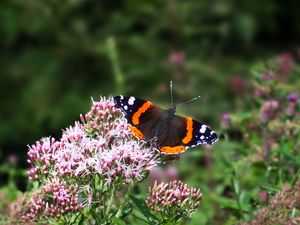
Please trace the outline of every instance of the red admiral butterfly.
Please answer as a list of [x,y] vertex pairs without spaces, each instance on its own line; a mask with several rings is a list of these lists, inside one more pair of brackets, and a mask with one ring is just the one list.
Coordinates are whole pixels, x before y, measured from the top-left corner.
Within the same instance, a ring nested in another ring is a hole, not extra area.
[[187,149],[202,144],[208,144],[210,145],[216,142],[218,138],[217,134],[206,125],[199,122],[189,117],[184,117],[176,115],[176,106],[173,106],[165,110],[153,104],[152,102],[143,100],[132,96],[127,97],[123,96],[116,96],[114,99],[115,105],[124,113],[129,125],[130,130],[140,139],[148,141],[152,140],[156,140],[156,144],[160,151],[165,154],[176,154],[184,152]]

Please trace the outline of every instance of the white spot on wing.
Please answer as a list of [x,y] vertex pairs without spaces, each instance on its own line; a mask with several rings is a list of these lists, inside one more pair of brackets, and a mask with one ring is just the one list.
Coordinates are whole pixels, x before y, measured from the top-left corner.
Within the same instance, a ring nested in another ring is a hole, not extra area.
[[124,110],[128,110],[128,106],[126,104],[124,107]]
[[206,125],[202,125],[199,131],[201,132],[199,133],[205,133],[207,125],[206,127]]
[[203,134],[200,138],[202,141],[204,138]]
[[129,106],[130,105],[133,105],[135,100],[135,98],[134,97],[130,97],[128,101]]

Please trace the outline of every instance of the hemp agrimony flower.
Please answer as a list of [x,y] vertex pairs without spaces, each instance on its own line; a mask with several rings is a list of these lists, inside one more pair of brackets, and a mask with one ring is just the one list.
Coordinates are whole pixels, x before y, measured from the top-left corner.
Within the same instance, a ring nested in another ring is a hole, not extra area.
[[130,183],[133,181],[139,181],[145,177],[146,173],[156,166],[158,160],[153,149],[145,147],[145,144],[134,138],[127,126],[127,122],[122,116],[121,112],[115,108],[112,99],[101,98],[100,102],[94,102],[90,111],[85,116],[81,115],[82,122],[76,122],[75,125],[68,128],[63,131],[62,137],[58,142],[51,138],[45,138],[33,145],[29,147],[28,160],[32,167],[28,172],[30,180],[35,180],[39,179],[39,174],[47,177],[64,176],[73,176],[79,178],[83,178],[89,176],[99,175],[109,185],[116,180],[126,183]]
[[20,221],[48,221],[52,219],[58,219],[62,216],[64,216],[69,213],[76,213],[82,209],[82,205],[78,201],[78,186],[74,185],[70,186],[65,182],[58,179],[52,179],[46,181],[45,185],[32,193],[29,199],[25,199],[21,197],[17,200],[13,206],[12,217],[14,217],[14,222]]
[[66,216],[67,212],[79,213],[73,223],[80,221],[88,221],[95,224],[111,224],[114,217],[120,217],[126,204],[125,199],[121,200],[118,198],[128,196],[132,186],[146,177],[151,169],[160,162],[156,151],[137,139],[130,131],[126,120],[120,110],[116,108],[112,98],[107,99],[101,97],[100,101],[94,101],[91,110],[86,114],[80,116],[81,121],[76,121],[74,125],[64,129],[61,137],[58,141],[50,137],[41,139],[29,147],[28,156],[28,162],[31,167],[28,171],[29,179],[37,182],[41,187],[35,192],[29,201],[24,200],[22,211],[20,218],[25,221],[48,222],[62,217],[66,224],[71,223]]
[[176,223],[176,220],[188,217],[199,207],[200,201],[202,194],[198,188],[188,188],[186,184],[181,181],[176,180],[169,183],[163,183],[157,184],[157,181],[152,188],[149,188],[148,196],[146,202],[148,206],[151,210],[155,211],[161,214],[163,218],[168,218],[168,221]]

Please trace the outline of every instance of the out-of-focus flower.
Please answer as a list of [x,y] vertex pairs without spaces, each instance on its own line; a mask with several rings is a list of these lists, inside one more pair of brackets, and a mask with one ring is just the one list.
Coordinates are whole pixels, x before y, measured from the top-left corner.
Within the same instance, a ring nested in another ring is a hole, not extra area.
[[164,169],[162,167],[158,166],[156,167],[150,171],[150,172],[147,178],[149,185],[149,186],[153,186],[156,181],[158,183],[165,182],[165,180]]
[[296,112],[297,103],[291,102],[289,102],[287,108],[285,110],[286,115],[289,116],[293,116],[297,113]]
[[72,176],[80,178],[95,174],[98,174],[109,184],[116,180],[127,183],[134,181],[140,181],[159,161],[153,149],[145,146],[145,144],[134,137],[128,127],[126,120],[121,112],[115,107],[112,99],[101,98],[100,102],[94,102],[91,111],[86,114],[81,116],[82,123],[76,122],[75,125],[68,128],[64,131],[60,142],[50,138],[46,138],[38,142],[34,145],[30,146],[28,154],[29,158],[28,162],[33,166],[28,172],[31,179],[38,179],[40,174],[50,175],[51,177]]
[[183,52],[172,52],[169,56],[169,62],[174,66],[178,67],[182,67],[185,63],[186,60],[185,55]]
[[297,93],[290,93],[287,97],[288,102],[289,102],[287,107],[285,111],[287,116],[293,116],[297,114],[297,106],[299,102],[299,98]]
[[263,94],[261,89],[259,88],[255,88],[253,92],[254,97],[261,97]]
[[166,169],[166,174],[167,182],[173,181],[178,179],[179,177],[178,171],[177,171],[176,167],[172,166],[168,166]]
[[276,60],[278,64],[280,73],[280,80],[285,80],[286,76],[290,75],[293,71],[293,65],[294,61],[293,57],[291,53],[282,53],[276,57]]
[[261,74],[261,79],[264,80],[270,80],[275,78],[275,75],[273,71],[266,71],[262,73]]
[[258,191],[258,196],[261,201],[263,202],[267,202],[269,197],[269,193],[266,191],[260,191],[259,193]]
[[176,168],[172,166],[169,166],[165,168],[158,166],[156,167],[150,171],[148,178],[149,186],[153,186],[156,181],[158,184],[162,182],[170,182],[178,179],[180,177]]
[[287,100],[291,103],[297,103],[299,100],[298,95],[295,93],[291,93],[287,96]]
[[255,95],[253,96],[258,98],[264,96],[265,96],[269,94],[269,90],[267,88],[257,87],[254,89],[253,95]]
[[153,187],[149,189],[148,196],[146,202],[149,208],[154,211],[161,213],[164,217],[169,219],[176,218],[185,217],[189,217],[199,206],[202,195],[199,188],[188,188],[187,185],[180,181],[177,180],[169,183],[161,183],[159,184],[155,183]]
[[[6,192],[5,192],[2,190],[4,189],[0,190],[0,200],[2,207],[1,205],[0,214],[1,216],[5,216],[10,214],[10,203],[7,197],[7,194],[9,190]],[[0,222],[2,221],[0,218]]]
[[260,116],[262,121],[265,122],[272,120],[277,116],[279,108],[279,102],[276,100],[266,100],[261,107],[261,116]]
[[12,207],[12,220],[31,221],[41,221],[46,218],[55,218],[57,219],[66,214],[72,212],[77,212],[82,209],[82,205],[78,201],[78,186],[70,186],[66,184],[66,182],[61,181],[58,179],[51,179],[46,182],[45,186],[44,186],[33,193],[29,200],[23,196],[14,203]]
[[266,144],[267,144],[268,149],[272,149],[278,147],[278,145],[277,140],[275,136],[270,136],[267,140]]
[[[271,197],[268,205],[259,209],[256,214],[251,220],[241,224],[242,225],[271,225],[278,224],[293,225],[300,224],[300,216],[289,216],[292,209],[300,209],[299,203],[300,199],[300,182],[298,181],[294,187],[288,185],[284,185],[281,191],[277,192],[275,196]],[[267,199],[270,197],[266,195]]]
[[232,91],[237,94],[244,94],[246,92],[248,84],[246,80],[242,79],[241,76],[237,75],[235,75],[230,81],[230,86]]
[[7,158],[7,162],[10,164],[8,165],[15,166],[16,166],[18,162],[18,157],[14,154],[9,155]]
[[231,115],[230,113],[226,113],[222,115],[221,118],[221,125],[222,129],[227,129],[231,127],[232,126],[231,119]]

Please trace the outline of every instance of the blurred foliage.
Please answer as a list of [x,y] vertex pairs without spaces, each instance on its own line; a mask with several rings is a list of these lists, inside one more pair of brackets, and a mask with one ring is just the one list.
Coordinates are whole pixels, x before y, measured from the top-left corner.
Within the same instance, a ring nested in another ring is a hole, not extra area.
[[[202,203],[202,209],[195,215],[193,224],[223,224],[224,218],[228,218],[227,224],[232,224],[243,217],[242,212],[250,210],[254,194],[266,177],[266,171],[274,173],[269,164],[258,162],[248,164],[244,162],[252,148],[250,143],[260,145],[260,132],[245,141],[244,136],[250,128],[244,126],[244,122],[252,119],[253,109],[266,99],[253,98],[255,89],[265,83],[260,81],[248,82],[251,77],[261,74],[260,66],[254,67],[252,76],[249,70],[255,62],[267,59],[286,51],[294,53],[293,61],[299,61],[298,51],[300,34],[300,5],[295,0],[283,1],[262,0],[244,1],[230,0],[144,1],[128,0],[118,1],[72,0],[61,1],[53,0],[2,0],[0,4],[0,95],[0,161],[2,165],[0,172],[1,184],[5,190],[13,184],[12,195],[16,194],[18,189],[26,190],[26,177],[19,167],[26,167],[26,145],[43,136],[59,136],[63,128],[73,123],[81,113],[85,113],[90,105],[90,96],[98,99],[99,95],[131,94],[152,100],[164,106],[169,106],[169,81],[174,80],[175,101],[180,102],[198,95],[202,96],[200,101],[178,109],[179,113],[187,114],[207,123],[217,130],[221,130],[218,118],[225,112],[237,112],[232,118],[241,129],[231,131],[230,138],[225,134],[226,141],[218,145],[213,153],[213,163],[210,163],[210,154],[206,151],[199,158],[199,152],[192,151],[184,155],[179,168],[183,179],[187,178],[192,185],[200,185],[205,196]],[[277,81],[275,92],[270,93],[273,98],[282,98],[288,91]],[[284,149],[277,148],[278,155],[287,157],[290,144],[284,145]],[[278,185],[288,180],[284,175],[280,183],[273,181],[271,187],[278,191]],[[290,84],[300,85],[295,77],[300,75],[297,69]],[[281,172],[274,172],[285,174],[287,170],[283,167]],[[16,168],[13,176],[9,171]],[[241,190],[249,186],[246,192]]]
[[[199,184],[204,193],[209,194],[202,204],[202,212],[195,216],[194,225],[199,221],[203,224],[238,224],[242,221],[250,221],[246,224],[260,225],[271,224],[275,221],[282,221],[277,224],[297,224],[300,219],[300,210],[298,205],[293,203],[298,201],[298,192],[292,196],[284,191],[279,192],[284,185],[288,184],[298,190],[296,183],[299,179],[300,166],[299,162],[300,136],[300,125],[299,76],[300,70],[299,66],[295,65],[290,55],[283,55],[278,59],[281,63],[270,62],[265,64],[256,64],[252,70],[252,78],[248,84],[251,85],[253,91],[252,96],[248,96],[244,110],[233,109],[232,113],[227,113],[222,116],[220,123],[225,138],[216,145],[213,152],[202,152],[201,158],[198,151],[184,155],[179,165],[184,177],[193,185]],[[263,211],[259,211],[260,207],[271,205]],[[284,197],[277,197],[285,195],[289,196],[282,204]],[[270,198],[278,192],[275,199]],[[274,207],[276,200],[279,208]],[[250,220],[257,215],[256,220]]]

